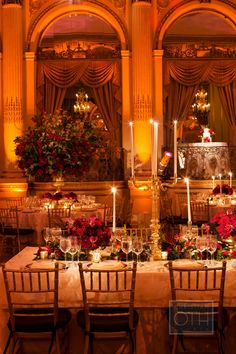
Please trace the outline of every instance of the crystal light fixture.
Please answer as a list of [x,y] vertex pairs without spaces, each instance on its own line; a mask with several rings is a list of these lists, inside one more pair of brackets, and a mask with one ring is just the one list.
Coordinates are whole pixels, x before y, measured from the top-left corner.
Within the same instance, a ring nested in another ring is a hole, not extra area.
[[74,105],[74,112],[77,113],[87,113],[89,112],[91,108],[89,103],[88,100],[88,96],[84,89],[80,89],[76,94],[76,103]]
[[195,95],[195,100],[192,106],[193,112],[198,119],[200,124],[207,124],[208,116],[208,114],[210,110],[210,104],[207,100],[207,92],[205,89],[201,88]]

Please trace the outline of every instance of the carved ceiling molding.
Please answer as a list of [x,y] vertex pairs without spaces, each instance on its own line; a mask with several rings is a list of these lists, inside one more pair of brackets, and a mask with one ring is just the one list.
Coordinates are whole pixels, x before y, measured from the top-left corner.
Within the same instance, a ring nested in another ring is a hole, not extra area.
[[69,42],[62,42],[54,48],[39,48],[37,54],[37,59],[41,60],[50,59],[92,59],[121,59],[121,53],[119,48],[103,45],[94,45],[94,43],[82,43],[78,41],[75,44],[75,40],[72,46],[67,43]]
[[[194,1],[195,0],[183,0],[181,1],[171,8],[161,20],[158,28],[156,32],[154,40],[154,44],[157,45],[158,43],[158,39],[160,35],[161,28],[162,28],[164,24],[170,16],[180,8],[187,4],[188,4]],[[236,10],[236,4],[229,0],[221,0],[221,3],[225,4],[231,7],[235,10]],[[203,0],[199,0],[199,4],[200,3],[206,2]]]
[[30,14],[32,15],[37,12],[39,11],[43,4],[43,0],[30,0]]
[[[25,50],[28,51],[30,50],[31,37],[35,28],[40,21],[47,13],[55,8],[55,6],[62,5],[68,5],[68,0],[55,0],[47,5],[46,7],[42,9],[38,15],[33,18],[28,30],[26,47]],[[110,7],[103,3],[98,0],[87,0],[87,4],[88,3],[94,4],[102,8],[111,14],[116,20],[119,24],[124,34],[125,39],[127,46],[123,49],[128,49],[129,45],[129,40],[127,28],[124,23],[115,11],[113,11]],[[42,1],[43,5],[46,2],[42,0]]]
[[177,58],[186,59],[207,59],[211,58],[214,59],[236,59],[236,43],[232,43],[232,45],[225,45],[201,41],[197,43],[181,43],[170,45],[164,46],[164,57],[174,59],[172,58],[179,59]]

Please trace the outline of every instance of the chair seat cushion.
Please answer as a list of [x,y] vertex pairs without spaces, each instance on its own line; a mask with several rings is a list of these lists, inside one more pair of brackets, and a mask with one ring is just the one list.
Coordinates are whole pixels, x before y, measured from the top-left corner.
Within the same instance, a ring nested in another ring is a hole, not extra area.
[[[123,308],[93,308],[93,313],[101,315],[102,316],[98,316],[90,317],[91,327],[91,332],[120,332],[129,331],[129,320],[128,322],[129,317],[125,313],[127,313],[127,309]],[[84,310],[80,310],[77,314],[77,322],[80,327],[85,331],[85,314]],[[136,328],[139,320],[139,316],[136,310],[134,310],[133,319],[133,328]],[[118,312],[120,316],[115,316]]]
[[[15,317],[15,330],[18,332],[32,333],[49,332],[53,331],[54,325],[53,317],[45,315],[51,313],[51,310],[47,309],[21,309],[14,312],[22,315],[19,317]],[[58,311],[58,320],[56,325],[56,329],[62,328],[66,326],[69,322],[71,318],[71,314],[68,309],[60,308]],[[9,331],[11,329],[11,323],[9,319],[8,324]]]

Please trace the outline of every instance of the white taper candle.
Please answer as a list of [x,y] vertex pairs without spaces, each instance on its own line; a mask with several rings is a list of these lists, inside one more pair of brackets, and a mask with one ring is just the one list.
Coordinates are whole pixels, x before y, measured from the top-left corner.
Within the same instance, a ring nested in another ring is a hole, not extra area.
[[112,187],[113,199],[113,218],[112,231],[115,232],[116,228],[116,188],[114,187]]
[[232,189],[232,173],[230,170],[229,175],[229,184]]
[[177,178],[177,120],[174,120],[173,125],[174,123],[174,178]]
[[190,197],[190,187],[189,178],[185,178],[184,180],[186,184],[187,190],[187,202],[188,218],[188,222],[190,225],[191,221],[191,212]]
[[157,167],[158,151],[158,122],[155,121],[154,124],[154,175],[156,178],[157,174]]
[[212,176],[212,191],[215,187],[215,176]]

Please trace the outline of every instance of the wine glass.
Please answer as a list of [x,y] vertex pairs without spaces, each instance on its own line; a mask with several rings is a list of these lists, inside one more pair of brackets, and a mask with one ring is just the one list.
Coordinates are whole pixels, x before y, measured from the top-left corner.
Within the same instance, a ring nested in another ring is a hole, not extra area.
[[[80,240],[77,239],[79,238],[71,236],[73,237],[70,237],[71,246],[69,250],[68,251],[69,255],[70,254],[72,258],[72,263],[73,265],[74,257],[77,253],[80,253],[81,248],[81,244]],[[78,257],[79,259],[79,256]]]
[[207,240],[207,251],[210,253],[211,257],[210,263],[212,263],[213,259],[213,255],[217,248],[217,242],[218,244],[216,237],[212,235],[210,235]]
[[201,256],[201,261],[203,258],[203,253],[207,248],[207,241],[206,237],[202,236],[200,238],[200,236],[196,238],[196,247],[199,252],[200,252]]
[[43,230],[43,237],[45,241],[46,244],[46,246],[51,238],[51,229],[49,227],[45,227]]
[[67,258],[66,255],[67,253],[71,247],[71,242],[69,237],[67,237],[61,236],[60,239],[59,247],[61,251],[65,254],[65,262]]
[[121,242],[121,247],[122,251],[126,254],[126,262],[128,262],[128,253],[132,251],[132,241],[130,237],[126,237],[122,239]]
[[141,237],[137,237],[137,236],[133,238],[132,243],[132,251],[136,254],[137,258],[138,265],[140,262],[140,254],[142,253],[143,249],[143,242]]

